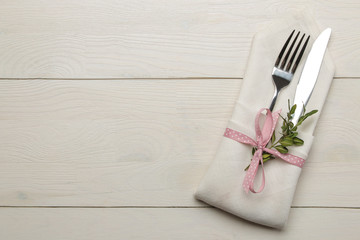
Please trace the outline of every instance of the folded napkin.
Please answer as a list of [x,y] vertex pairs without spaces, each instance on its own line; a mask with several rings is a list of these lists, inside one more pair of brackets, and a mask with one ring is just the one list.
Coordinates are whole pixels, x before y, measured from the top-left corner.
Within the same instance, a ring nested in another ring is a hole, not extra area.
[[[301,168],[279,159],[273,159],[264,163],[266,182],[264,190],[255,194],[251,192],[246,193],[242,186],[246,172],[244,170],[249,164],[252,157],[251,146],[240,143],[229,138],[223,137],[215,157],[200,184],[195,194],[196,198],[216,207],[247,220],[274,228],[282,228],[286,223],[299,176],[301,172]],[[229,122],[228,127],[255,139],[254,123],[257,112],[262,108],[269,107],[274,91],[271,73],[278,54],[289,34],[295,29],[311,36],[308,47],[291,83],[281,91],[276,103],[274,111],[281,109],[284,117],[288,111],[287,104],[289,98],[292,103],[295,94],[296,88],[304,63],[314,41],[320,32],[313,18],[305,13],[298,13],[283,19],[275,21],[264,29],[258,32],[254,37],[246,72],[242,85],[239,97],[236,103],[233,114]],[[306,120],[299,128],[299,137],[304,140],[304,146],[290,147],[289,152],[306,160],[312,144],[314,131],[334,75],[334,67],[327,49],[315,88],[307,106],[308,110],[319,109],[318,113]],[[255,189],[258,189],[261,183],[261,170],[255,177]],[[275,129],[276,133],[280,133],[281,118]]]

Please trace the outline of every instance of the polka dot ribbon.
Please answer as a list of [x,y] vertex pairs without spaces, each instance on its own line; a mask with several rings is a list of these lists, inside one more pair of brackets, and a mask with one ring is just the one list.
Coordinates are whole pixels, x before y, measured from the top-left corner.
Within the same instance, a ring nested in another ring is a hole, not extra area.
[[[283,154],[273,149],[269,149],[265,147],[270,140],[272,135],[279,117],[280,110],[273,113],[267,108],[262,108],[257,114],[255,120],[255,124],[256,140],[253,139],[244,134],[232,129],[227,128],[223,136],[244,144],[250,145],[257,148],[251,161],[250,166],[246,174],[242,185],[246,193],[250,191],[254,193],[259,193],[264,189],[265,185],[265,173],[263,165],[263,160],[262,155],[264,151],[273,155],[289,163],[302,168],[305,160],[301,158],[294,155],[288,154]],[[254,180],[258,170],[260,163],[262,168],[262,183],[258,191],[254,191]],[[267,113],[265,121],[262,129],[260,129],[259,121],[261,114],[265,109]]]

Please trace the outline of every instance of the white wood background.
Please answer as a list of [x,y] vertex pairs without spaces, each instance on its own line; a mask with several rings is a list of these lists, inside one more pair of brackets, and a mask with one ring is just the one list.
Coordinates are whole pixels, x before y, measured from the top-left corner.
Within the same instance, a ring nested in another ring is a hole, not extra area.
[[[268,0],[264,1],[228,0],[121,0],[55,0],[49,1],[27,0],[0,0],[0,239],[12,240],[33,239],[261,239],[360,239],[360,129],[358,121],[360,117],[360,2],[356,0],[306,1]],[[281,231],[266,228],[247,222],[194,200],[193,193],[214,154],[240,89],[252,37],[257,29],[280,14],[299,9],[311,11],[321,27],[330,26],[333,32],[329,49],[335,61],[336,75],[316,132],[316,139],[300,180],[287,227]]]

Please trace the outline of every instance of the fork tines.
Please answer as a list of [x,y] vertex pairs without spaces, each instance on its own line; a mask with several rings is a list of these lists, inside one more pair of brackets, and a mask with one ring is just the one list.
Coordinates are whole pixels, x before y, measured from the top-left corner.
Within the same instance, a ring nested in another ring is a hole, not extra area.
[[[288,59],[297,40],[300,33],[300,31],[298,31],[295,37],[290,45],[288,49],[287,48],[293,36],[295,32],[295,30],[294,29],[286,41],[276,61],[275,66],[276,67],[285,71],[293,74],[295,72],[304,52],[308,43],[310,36],[308,36],[299,53],[294,64],[293,63],[298,51],[305,36],[305,34],[303,34],[301,38],[298,42],[296,47],[293,52],[289,61],[288,60]],[[282,59],[283,55],[286,50],[287,49],[287,53],[286,53],[284,58]]]

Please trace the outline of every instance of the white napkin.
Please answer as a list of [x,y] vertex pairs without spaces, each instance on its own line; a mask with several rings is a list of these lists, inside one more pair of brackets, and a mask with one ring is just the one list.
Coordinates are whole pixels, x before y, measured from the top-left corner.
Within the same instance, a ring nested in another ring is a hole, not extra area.
[[[251,192],[245,193],[242,184],[246,172],[244,170],[251,161],[251,146],[239,143],[231,139],[223,137],[217,153],[206,174],[202,180],[195,194],[196,198],[247,220],[260,224],[276,228],[282,228],[285,224],[288,217],[293,197],[301,169],[282,160],[274,159],[264,163],[266,182],[265,188],[262,192],[255,194]],[[279,52],[290,33],[294,29],[310,35],[310,41],[294,77],[291,83],[281,91],[273,111],[281,109],[284,117],[288,111],[287,104],[289,98],[292,103],[296,88],[304,63],[314,41],[320,32],[313,18],[303,13],[298,13],[283,19],[275,21],[255,35],[245,75],[238,100],[235,106],[233,114],[229,122],[228,127],[247,135],[255,140],[254,122],[257,112],[264,107],[269,107],[274,91],[274,86],[272,81],[271,72]],[[306,141],[302,147],[291,147],[289,151],[293,154],[306,159],[313,140],[313,134],[334,75],[334,67],[327,49],[315,88],[307,106],[307,110],[319,109],[318,113],[307,119],[299,128],[299,137]],[[255,180],[255,189],[258,189],[261,181],[261,172],[260,168]],[[279,123],[276,132],[280,132]]]

